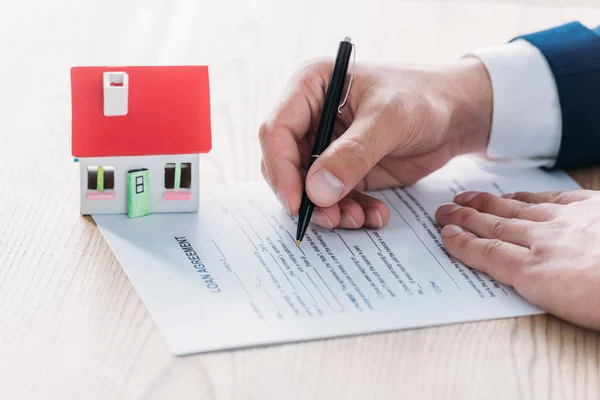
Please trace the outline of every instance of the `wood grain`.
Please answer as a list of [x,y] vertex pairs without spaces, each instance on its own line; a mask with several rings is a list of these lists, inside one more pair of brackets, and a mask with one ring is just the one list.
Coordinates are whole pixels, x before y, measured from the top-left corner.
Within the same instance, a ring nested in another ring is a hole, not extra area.
[[[501,320],[259,348],[178,358],[173,357],[115,258],[91,219],[78,216],[78,170],[70,156],[70,118],[69,67],[73,65],[208,63],[211,77],[214,151],[203,159],[202,178],[205,183],[259,179],[260,152],[256,138],[257,127],[272,109],[291,74],[305,60],[334,54],[336,42],[348,34],[357,44],[357,61],[379,63],[436,63],[450,61],[475,48],[503,43],[516,35],[573,20],[591,24],[600,20],[600,6],[596,0],[434,1],[355,0],[305,1],[88,0],[14,1],[0,13],[0,209],[0,399],[360,399],[369,398],[472,399],[600,399],[600,335],[546,316]],[[600,189],[600,169],[573,172],[573,176],[586,188]],[[339,12],[339,19],[331,20],[331,13]]]

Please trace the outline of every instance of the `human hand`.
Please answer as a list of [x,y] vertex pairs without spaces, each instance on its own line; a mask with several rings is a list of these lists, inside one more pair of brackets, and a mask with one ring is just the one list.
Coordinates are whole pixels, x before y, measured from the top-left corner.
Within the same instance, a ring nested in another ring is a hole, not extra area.
[[502,283],[511,286],[527,300],[552,314],[584,327],[600,330],[600,192],[574,191],[543,193],[518,193],[500,198],[487,193],[465,192],[455,196],[454,203],[441,206],[437,211],[436,218],[443,225],[442,240],[445,247],[453,256],[472,268],[486,273]]
[[313,215],[313,222],[325,227],[358,228],[364,226],[378,229],[389,222],[389,210],[384,203],[360,192],[410,184],[438,169],[456,155],[483,151],[487,145],[490,130],[492,101],[491,84],[484,66],[479,60],[470,57],[450,66],[427,70],[356,66],[350,95],[341,115],[337,119],[332,143],[307,171],[332,66],[330,62],[315,63],[304,69],[292,81],[288,91],[271,117],[261,125],[259,135],[263,156],[261,168],[263,175],[285,208],[294,215],[298,214],[305,181],[308,195],[317,207]]

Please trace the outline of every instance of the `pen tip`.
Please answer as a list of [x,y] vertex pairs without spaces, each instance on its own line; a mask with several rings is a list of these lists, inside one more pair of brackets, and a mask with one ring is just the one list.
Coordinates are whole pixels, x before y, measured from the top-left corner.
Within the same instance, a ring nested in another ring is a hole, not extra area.
[[296,246],[299,247],[301,242],[300,240],[296,240]]

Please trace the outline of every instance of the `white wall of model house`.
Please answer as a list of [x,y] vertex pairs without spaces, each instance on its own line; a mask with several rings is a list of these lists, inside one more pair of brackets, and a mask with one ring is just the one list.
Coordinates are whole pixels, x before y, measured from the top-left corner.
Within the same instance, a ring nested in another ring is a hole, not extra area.
[[[184,155],[136,156],[116,157],[79,158],[80,167],[81,209],[81,215],[100,214],[126,214],[128,201],[127,186],[127,171],[144,168],[149,171],[149,184],[151,213],[186,212],[197,212],[199,203],[199,154],[194,154]],[[188,200],[165,200],[165,193],[176,194],[174,189],[165,189],[165,166],[169,163],[191,163],[191,184],[189,189],[180,189],[192,192]],[[88,189],[88,167],[98,167],[98,166],[114,168],[114,189],[110,190],[106,189],[102,193]]]

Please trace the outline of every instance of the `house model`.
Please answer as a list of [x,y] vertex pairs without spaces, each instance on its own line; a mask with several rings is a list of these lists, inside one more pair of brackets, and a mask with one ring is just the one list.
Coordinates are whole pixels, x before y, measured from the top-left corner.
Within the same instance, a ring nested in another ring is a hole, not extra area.
[[131,219],[153,213],[184,212],[197,212],[199,203],[199,155],[211,151],[210,102],[208,68],[203,66],[153,66],[116,68],[102,67],[72,67],[71,73],[72,115],[72,154],[80,164],[81,214],[127,214]]

